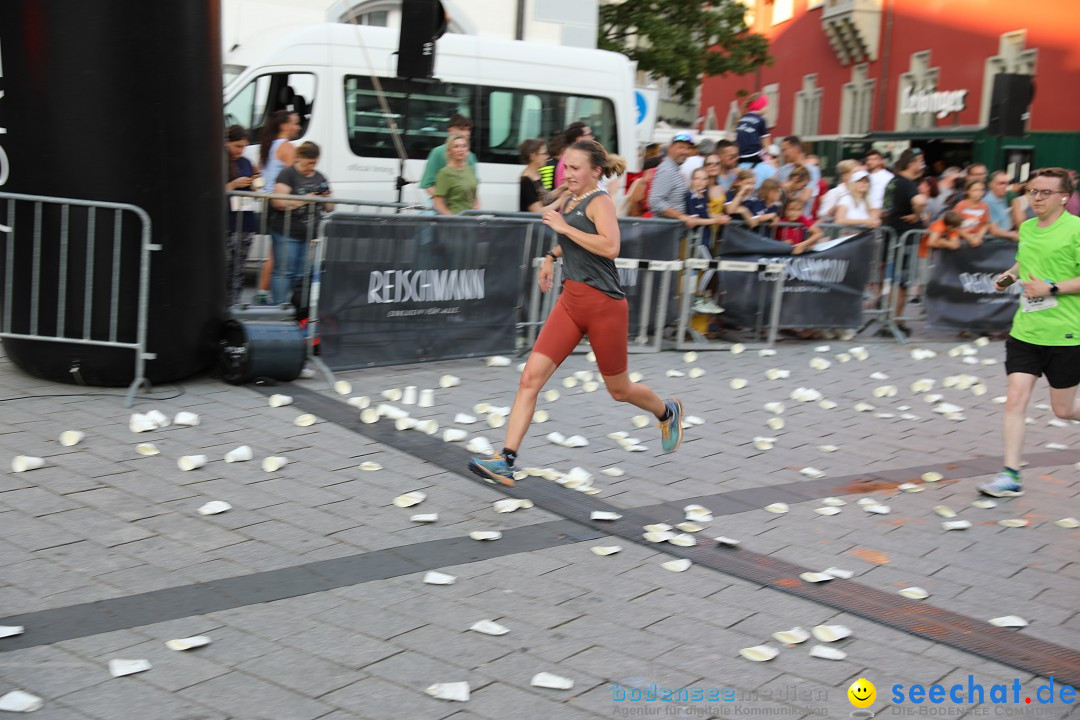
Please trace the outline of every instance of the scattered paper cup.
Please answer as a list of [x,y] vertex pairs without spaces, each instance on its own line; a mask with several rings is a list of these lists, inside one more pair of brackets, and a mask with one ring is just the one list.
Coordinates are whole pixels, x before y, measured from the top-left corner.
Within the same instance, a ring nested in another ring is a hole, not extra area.
[[553,402],[559,399],[560,395],[559,391],[555,389],[550,389],[544,392],[544,399],[549,402]]
[[152,668],[151,663],[145,659],[111,659],[108,664],[110,674],[114,677],[120,677],[146,671]]
[[409,517],[411,522],[422,523],[433,523],[438,521],[438,513],[426,513],[424,514],[415,514]]
[[398,388],[391,388],[381,392],[380,394],[383,398],[392,402],[396,402],[401,400],[403,395],[402,390]]
[[468,701],[470,696],[470,688],[468,682],[462,681],[463,682],[441,683],[433,684],[426,688],[425,693],[435,698],[449,701],[464,702]]
[[922,588],[913,586],[911,587],[905,588],[899,591],[899,594],[906,598],[916,600],[921,600],[929,597],[929,592]]
[[737,390],[745,388],[748,384],[747,380],[743,378],[734,378],[729,382],[729,386],[733,389]]
[[12,637],[23,634],[25,630],[24,626],[8,626],[0,625],[0,638]]
[[69,430],[61,433],[59,437],[59,442],[62,446],[69,447],[76,445],[84,439],[85,433],[75,430]]
[[161,428],[168,426],[170,422],[169,418],[161,412],[157,410],[151,410],[144,416],[158,427]]
[[31,456],[19,455],[13,458],[11,465],[13,472],[19,473],[41,468],[46,463],[43,458]]
[[541,409],[534,412],[533,418],[533,422],[538,423],[542,423],[547,422],[550,418],[550,413],[546,410]]
[[423,580],[424,584],[441,585],[451,585],[456,581],[456,577],[454,576],[434,571],[429,571],[424,575]]
[[417,387],[409,385],[404,388],[401,400],[402,404],[409,405],[417,404],[418,391]]
[[132,432],[137,433],[146,432],[158,429],[158,425],[144,414],[135,413],[130,417],[129,424],[129,428]]
[[439,382],[439,386],[444,389],[455,387],[460,385],[462,379],[453,375],[447,374],[440,377]]
[[146,456],[152,456],[160,454],[160,450],[152,443],[141,443],[136,446],[136,452],[141,455]]
[[293,397],[288,395],[280,394],[274,394],[269,397],[268,402],[270,407],[275,408],[287,406],[293,404]]
[[369,407],[362,410],[361,415],[361,421],[366,424],[371,424],[375,423],[379,420],[380,416],[379,412],[374,408]]
[[433,407],[435,403],[434,397],[434,391],[431,389],[424,389],[419,392],[418,403],[418,407],[427,408]]
[[813,657],[836,661],[845,659],[848,655],[843,651],[838,649],[820,645],[816,645],[811,648],[809,654]]
[[487,635],[498,636],[504,635],[510,632],[510,629],[492,620],[482,620],[475,623],[468,628],[469,630],[482,633]]
[[763,662],[771,660],[777,656],[779,652],[777,649],[766,645],[757,646],[739,649],[739,654],[746,659],[757,662]]
[[200,418],[197,414],[185,411],[177,412],[173,419],[173,423],[179,426],[186,426],[191,427],[200,425]]
[[183,471],[189,471],[203,467],[208,461],[207,455],[186,455],[180,457],[177,462],[179,469]]
[[170,640],[165,642],[166,647],[175,651],[184,651],[208,645],[211,641],[210,637],[204,635]]
[[197,509],[197,512],[201,515],[214,515],[226,512],[233,507],[228,502],[222,501],[210,501]]
[[426,499],[426,493],[419,491],[413,491],[394,498],[393,503],[396,506],[400,508],[406,508],[414,506],[422,502]]
[[274,472],[279,470],[287,464],[287,458],[282,456],[269,456],[264,458],[261,464],[262,470],[266,472]]
[[298,416],[294,419],[293,424],[298,427],[308,427],[315,424],[317,420],[316,416],[312,414],[303,414]]
[[510,358],[503,356],[491,356],[486,359],[487,366],[492,367],[507,367],[512,364]]
[[799,644],[806,641],[811,637],[810,633],[800,627],[796,627],[789,630],[779,631],[772,634],[772,637],[779,642],[786,645],[792,645]]
[[823,625],[814,626],[811,631],[814,637],[820,642],[834,642],[843,639],[852,635],[852,630],[846,626],[840,625]]
[[459,442],[465,440],[468,436],[468,432],[464,430],[453,428],[446,428],[443,433],[443,441],[448,443],[451,442]]
[[242,445],[226,453],[224,458],[227,463],[243,462],[250,461],[253,457],[253,451],[251,447],[246,445]]
[[546,672],[542,672],[533,676],[530,682],[532,686],[536,687],[561,690],[568,690],[573,688],[574,684],[574,680]]
[[683,558],[681,559],[673,560],[661,563],[661,567],[672,572],[683,572],[693,565],[691,560]]
[[342,395],[350,395],[353,389],[350,382],[343,380],[339,380],[334,383],[334,389],[337,394]]
[[44,703],[43,699],[30,693],[19,690],[13,690],[0,697],[0,711],[27,713],[35,711],[43,707]]

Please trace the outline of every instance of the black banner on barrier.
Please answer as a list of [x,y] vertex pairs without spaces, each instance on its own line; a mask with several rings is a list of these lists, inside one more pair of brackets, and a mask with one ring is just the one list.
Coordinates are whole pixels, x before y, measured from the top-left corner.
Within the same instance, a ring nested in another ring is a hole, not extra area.
[[327,221],[325,255],[318,305],[321,357],[332,370],[510,353],[516,350],[516,320],[521,290],[520,265],[529,224],[511,220],[487,218],[392,217],[336,213]]
[[[874,256],[875,242],[873,231],[866,231],[842,240],[823,243],[824,249],[809,251],[801,255],[791,255],[791,244],[765,238],[741,226],[728,226],[725,231],[720,257],[725,260],[783,263],[786,268],[784,296],[781,308],[780,325],[784,327],[811,328],[858,328],[862,323],[864,291],[870,277],[870,266]],[[771,284],[762,280],[758,273],[720,271],[721,281],[724,288],[723,306],[727,317],[744,326],[755,326],[760,312],[763,321],[767,318],[771,304]]]
[[[640,221],[630,218],[619,218],[621,244],[619,256],[625,258],[672,261],[679,258],[680,240],[685,231],[679,222]],[[618,273],[629,304],[629,331],[632,336],[636,334],[639,326],[645,275],[649,271],[644,269],[620,268]],[[669,293],[668,316],[665,321],[669,324],[677,319],[678,312],[677,295],[679,282],[673,281]],[[654,280],[652,314],[659,303],[660,279],[658,275]]]
[[1002,293],[994,289],[994,279],[1015,262],[1016,245],[1008,240],[992,239],[977,248],[964,247],[958,250],[935,250],[926,292],[926,306],[927,324],[930,328],[998,332],[1009,329],[1017,308],[1021,287],[1018,283]]

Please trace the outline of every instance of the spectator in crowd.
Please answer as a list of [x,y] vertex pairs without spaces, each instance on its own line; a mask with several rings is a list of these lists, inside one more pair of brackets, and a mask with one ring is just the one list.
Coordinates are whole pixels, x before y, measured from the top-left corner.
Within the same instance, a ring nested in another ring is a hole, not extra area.
[[[1075,189],[1070,193],[1066,207],[1066,211],[1073,215],[1080,215],[1080,192]],[[1077,171],[1071,168],[1068,172],[1073,187],[1077,188]]]
[[883,208],[883,200],[886,187],[893,177],[893,173],[886,168],[883,155],[879,150],[871,149],[864,158],[864,163],[869,174],[871,183],[870,199],[871,207]]
[[726,194],[723,211],[733,217],[741,217],[749,227],[755,227],[758,223],[754,220],[756,213],[757,206],[753,199],[754,191],[754,174],[752,169],[743,168],[738,171],[737,177]]
[[709,154],[713,153],[716,147],[716,143],[707,139],[703,139],[699,144],[697,148],[697,153],[687,158],[680,168],[689,183],[694,172],[703,166],[706,158]]
[[816,154],[808,154],[806,157],[807,164],[818,169],[818,173],[817,188],[814,197],[811,217],[817,217],[819,213],[821,200],[822,196],[830,189],[828,184],[821,172],[820,159]]
[[[748,227],[757,229],[759,233],[767,237],[771,237],[776,226],[780,219],[783,207],[782,190],[780,183],[774,178],[766,178],[757,190],[756,194],[741,200],[737,193],[735,198],[736,204],[731,206],[729,214],[739,213],[746,221]],[[748,214],[741,213],[740,207],[748,211]]]
[[[262,190],[271,194],[276,184],[276,179],[281,170],[294,164],[295,148],[291,141],[299,136],[301,125],[299,114],[285,110],[272,112],[263,128],[260,140],[260,148],[259,165],[262,169]],[[256,304],[265,304],[269,297],[274,260],[272,248],[260,271],[255,300]]]
[[695,227],[705,223],[702,219],[687,213],[685,203],[688,188],[685,177],[680,170],[682,163],[693,153],[695,146],[693,139],[689,134],[681,133],[674,136],[668,147],[666,156],[657,168],[652,178],[648,195],[648,205],[653,216],[678,219],[688,227]]
[[[565,130],[563,134],[563,139],[564,147],[568,148],[580,140],[595,140],[592,130],[588,124],[584,122],[578,121],[569,125]],[[554,183],[556,187],[563,185],[565,181],[565,160],[561,155],[556,165],[554,177]]]
[[716,155],[719,159],[719,168],[714,181],[723,188],[725,194],[730,189],[739,169],[738,152],[736,145],[729,140],[722,140],[716,144]]
[[958,179],[954,184],[953,191],[950,196],[946,199],[945,205],[946,209],[954,209],[959,202],[965,198],[967,184],[974,180],[981,180],[985,183],[987,179],[988,173],[987,167],[981,163],[973,163],[964,168],[962,180]]
[[704,168],[707,174],[708,180],[708,191],[710,203],[709,207],[711,214],[719,214],[724,212],[724,205],[726,198],[726,192],[724,186],[719,182],[722,162],[718,153],[714,152],[706,157]]
[[755,184],[759,188],[764,180],[775,177],[779,170],[778,160],[780,153],[779,147],[775,144],[770,144],[762,151],[761,158],[761,162],[753,167],[755,174]]
[[834,223],[838,225],[877,228],[881,224],[880,217],[880,209],[871,207],[869,198],[870,186],[870,179],[867,171],[860,169],[851,173],[848,183],[848,193],[842,196],[837,203]]
[[804,207],[800,200],[794,198],[790,198],[784,202],[782,212],[782,222],[796,225],[786,225],[779,228],[776,239],[793,245],[792,254],[798,255],[813,247],[823,236],[823,232],[813,219],[803,214]]
[[738,162],[746,167],[751,168],[761,162],[762,149],[771,143],[771,136],[765,120],[762,114],[768,103],[767,97],[759,93],[755,93],[747,99],[745,106],[745,113],[739,120],[736,127],[736,137]]
[[949,167],[936,179],[935,186],[927,196],[928,198],[925,213],[926,219],[931,222],[940,218],[947,210],[946,204],[954,190],[956,182],[962,177],[962,171],[956,167]]
[[1005,171],[996,171],[990,176],[989,190],[982,199],[989,209],[989,219],[988,234],[993,237],[999,237],[1008,239],[1014,242],[1018,242],[1018,236],[1007,194],[1010,182],[1010,176]]
[[[800,165],[791,168],[785,178],[781,179],[782,192],[785,204],[788,199],[800,199],[804,204],[804,215],[807,214],[807,210],[812,204],[811,174],[806,167]],[[782,178],[778,173],[777,179]]]
[[645,153],[645,157],[643,165],[643,169],[651,169],[657,167],[663,159],[661,151],[661,145],[658,143],[650,143],[646,146]]
[[836,168],[838,180],[837,184],[822,196],[817,215],[819,221],[828,223],[832,222],[837,204],[842,197],[849,194],[849,190],[847,184],[853,172],[860,169],[860,163],[853,159],[846,159],[838,162]]
[[1030,187],[1030,183],[1020,184],[1020,186],[1017,197],[1012,200],[1011,207],[1011,212],[1014,226],[1018,231],[1020,226],[1023,222],[1037,216],[1030,202],[1028,191]]
[[519,147],[519,152],[522,159],[527,164],[520,177],[519,202],[519,212],[540,212],[543,207],[561,196],[565,190],[565,186],[551,192],[544,188],[540,174],[540,170],[546,163],[549,157],[547,150],[547,142],[540,138],[524,140]]
[[699,168],[692,173],[690,180],[690,188],[686,195],[685,202],[687,213],[706,220],[710,219],[708,191],[708,175],[704,168]]
[[940,218],[931,223],[928,229],[928,234],[923,247],[931,249],[957,250],[964,246],[966,240],[960,233],[963,217],[958,211],[948,211]]
[[[272,299],[274,304],[284,303],[289,299],[297,282],[305,275],[309,242],[315,237],[322,214],[333,210],[333,204],[316,202],[302,199],[276,199],[271,201],[272,210],[271,225],[275,261],[272,280]],[[328,197],[332,194],[330,185],[326,177],[315,168],[321,155],[319,146],[309,141],[301,144],[296,150],[293,164],[278,174],[274,188],[274,194],[286,195]]]
[[[246,198],[231,197],[226,237],[226,300],[229,307],[239,304],[243,288],[245,264],[258,223],[254,212],[241,209]],[[252,191],[256,180],[260,177],[243,153],[248,144],[249,135],[246,129],[239,125],[232,125],[226,130],[225,145],[227,156],[227,180],[225,191]]]
[[[908,148],[900,156],[895,166],[896,173],[887,186],[883,199],[882,214],[883,222],[893,229],[898,240],[902,239],[904,243],[902,251],[905,266],[913,266],[912,250],[916,242],[911,236],[905,237],[905,233],[911,230],[920,230],[924,228],[914,201],[918,194],[918,179],[923,175],[925,164],[922,152],[919,148]],[[893,274],[892,281],[898,285],[896,315],[902,316],[906,305],[907,289],[914,272],[914,267],[904,267],[902,273],[898,274],[896,267],[890,268]],[[899,322],[895,325],[905,334],[909,333],[908,328]],[[892,335],[888,328],[884,328],[878,333],[885,336]]]
[[792,173],[799,167],[805,168],[809,175],[804,187],[808,187],[809,191],[805,196],[803,216],[813,217],[813,203],[819,190],[820,168],[808,163],[802,141],[796,136],[792,135],[784,138],[781,142],[781,154],[786,163],[779,168],[778,176],[782,183],[787,183]]
[[[463,115],[455,114],[448,121],[448,137],[446,143],[438,145],[429,153],[420,184],[421,189],[425,190],[432,199],[436,196],[435,186],[439,173],[448,163],[448,151],[451,137],[456,136],[464,137],[468,146],[471,135],[473,124],[471,119]],[[475,177],[477,161],[475,156],[472,152],[468,152],[466,160]]]
[[977,247],[982,244],[990,223],[990,213],[989,208],[983,200],[987,186],[985,181],[977,178],[967,181],[965,188],[965,196],[953,209],[963,217],[960,232],[965,241],[972,247]]
[[469,147],[469,138],[462,135],[451,135],[447,142],[446,164],[438,173],[434,187],[434,205],[437,212],[443,215],[457,215],[466,210],[479,208],[478,189],[478,181],[473,168],[468,165],[467,158],[470,154]]
[[546,162],[538,171],[544,188],[549,191],[554,190],[555,186],[555,169],[565,150],[565,145],[562,132],[554,134],[548,143],[549,156]]

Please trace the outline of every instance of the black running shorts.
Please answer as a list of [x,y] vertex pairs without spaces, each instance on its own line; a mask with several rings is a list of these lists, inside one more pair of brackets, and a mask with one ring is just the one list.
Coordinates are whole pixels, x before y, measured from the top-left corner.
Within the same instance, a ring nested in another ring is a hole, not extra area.
[[1080,384],[1080,346],[1048,346],[1032,344],[1009,336],[1006,343],[1006,356],[1005,367],[1007,375],[1016,372],[1040,376],[1045,375],[1050,386],[1056,389],[1072,388]]

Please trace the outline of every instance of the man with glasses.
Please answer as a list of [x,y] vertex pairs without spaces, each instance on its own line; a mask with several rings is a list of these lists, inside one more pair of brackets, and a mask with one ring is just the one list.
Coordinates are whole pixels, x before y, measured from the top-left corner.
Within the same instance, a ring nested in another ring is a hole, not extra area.
[[657,168],[650,187],[648,199],[649,208],[654,216],[671,218],[681,220],[688,228],[711,223],[707,220],[686,213],[686,198],[688,187],[687,181],[679,168],[695,150],[696,145],[692,137],[686,133],[679,133],[674,136],[667,149],[666,156]]
[[977,486],[981,493],[995,497],[1015,497],[1023,494],[1019,470],[1025,430],[1026,411],[1035,383],[1044,374],[1050,387],[1051,406],[1056,416],[1064,420],[1080,420],[1080,404],[1075,400],[1080,382],[1080,218],[1067,212],[1065,206],[1074,188],[1067,171],[1061,168],[1047,168],[1033,172],[1029,185],[1029,199],[1036,216],[1020,225],[1016,263],[995,280],[996,289],[1002,290],[1017,282],[1023,285],[1020,307],[1016,313],[1006,347],[1007,396],[1004,414],[1004,466],[993,481]]

